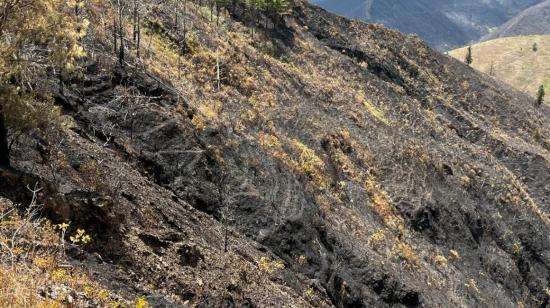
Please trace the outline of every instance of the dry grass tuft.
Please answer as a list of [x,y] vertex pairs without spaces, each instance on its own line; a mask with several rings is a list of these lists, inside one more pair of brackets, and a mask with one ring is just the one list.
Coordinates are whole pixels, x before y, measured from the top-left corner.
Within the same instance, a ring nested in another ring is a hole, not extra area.
[[328,184],[327,177],[324,172],[325,166],[323,160],[316,155],[315,151],[296,139],[291,139],[290,144],[294,150],[298,153],[298,168],[304,173],[308,175],[317,188],[322,190],[326,188]]
[[384,243],[386,239],[386,235],[384,230],[383,229],[379,229],[370,235],[368,240],[368,244],[373,247],[379,247]]
[[407,234],[403,219],[396,214],[390,198],[388,195],[374,179],[371,176],[366,182],[365,186],[366,190],[369,195],[371,201],[370,205],[377,215],[381,217],[385,225],[392,230],[397,231],[401,234]]
[[366,108],[369,113],[381,122],[386,125],[391,125],[391,123],[382,110],[372,103],[372,101],[368,99],[363,91],[359,91],[356,95],[355,99]]
[[260,146],[271,155],[284,164],[288,168],[300,174],[307,176],[316,189],[323,190],[327,188],[328,184],[328,179],[326,175],[325,165],[322,159],[316,154],[314,150],[310,148],[299,140],[282,137],[284,143],[276,135],[272,134],[260,133],[258,136]]
[[418,267],[420,264],[420,259],[416,252],[412,246],[400,240],[397,240],[394,246],[393,250],[394,254],[398,255],[406,261],[407,265],[415,267]]

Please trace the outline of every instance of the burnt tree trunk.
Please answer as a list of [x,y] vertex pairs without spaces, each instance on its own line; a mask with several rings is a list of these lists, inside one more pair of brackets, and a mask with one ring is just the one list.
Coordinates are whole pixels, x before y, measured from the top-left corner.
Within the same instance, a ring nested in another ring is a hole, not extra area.
[[141,26],[140,24],[141,20],[141,16],[138,11],[137,22],[137,42],[136,46],[137,50],[137,58],[140,58],[140,53],[141,35]]
[[7,136],[8,135],[6,125],[5,127],[4,117],[1,110],[0,111],[0,166],[9,166],[10,162],[9,158],[10,158],[9,148]]
[[116,16],[113,21],[113,39],[114,53],[116,54],[118,52],[117,41],[117,36],[118,28],[116,18]]
[[133,42],[135,46],[137,39],[137,33],[138,15],[138,11],[137,0],[134,0],[133,17]]
[[120,43],[119,54],[119,61],[120,65],[123,65],[124,61],[124,37],[123,26],[124,28],[123,21],[123,10],[119,0],[118,4],[119,6],[118,16],[119,36]]

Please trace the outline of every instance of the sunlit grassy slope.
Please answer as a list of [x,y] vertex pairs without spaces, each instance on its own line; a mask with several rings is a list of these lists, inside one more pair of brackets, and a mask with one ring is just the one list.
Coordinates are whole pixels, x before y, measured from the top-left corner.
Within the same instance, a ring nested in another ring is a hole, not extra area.
[[[529,94],[534,95],[541,84],[544,84],[546,89],[550,89],[550,35],[535,35],[533,36],[524,36],[500,38],[476,44],[472,46],[473,58],[473,62],[472,66],[476,69],[491,75]],[[463,61],[466,54],[467,47],[465,47],[448,52],[451,56]],[[533,51],[533,46],[536,42],[538,46],[538,51]]]

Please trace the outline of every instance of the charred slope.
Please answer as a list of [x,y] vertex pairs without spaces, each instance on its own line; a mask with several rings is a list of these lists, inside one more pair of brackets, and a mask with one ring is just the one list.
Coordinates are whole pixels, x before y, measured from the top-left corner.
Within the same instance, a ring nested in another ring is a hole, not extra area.
[[[78,256],[76,263],[95,272],[100,280],[123,293],[143,293],[158,305],[187,303],[202,306],[335,306],[339,307],[404,306],[539,306],[548,303],[550,255],[550,152],[550,111],[547,106],[535,110],[531,98],[430,49],[420,40],[380,26],[351,21],[299,1],[284,19],[255,24],[237,11],[223,17],[221,28],[196,3],[186,17],[192,22],[196,49],[178,58],[170,45],[181,40],[174,28],[173,5],[148,3],[144,19],[155,23],[147,53],[140,61],[133,56],[122,66],[115,67],[108,38],[92,31],[85,44],[94,50],[83,72],[57,100],[72,123],[49,153],[36,148],[31,135],[15,144],[14,169],[51,186],[42,196],[52,219],[61,221],[69,219],[87,227],[98,240],[91,248],[109,262]],[[18,180],[4,172],[3,194],[17,201]],[[221,62],[221,87],[217,89],[216,61]],[[229,252],[223,252],[226,227],[229,235]]]

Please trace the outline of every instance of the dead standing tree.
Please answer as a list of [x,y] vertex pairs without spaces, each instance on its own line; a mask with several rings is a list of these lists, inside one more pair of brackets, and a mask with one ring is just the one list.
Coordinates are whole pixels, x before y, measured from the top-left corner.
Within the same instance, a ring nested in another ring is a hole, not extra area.
[[[260,195],[258,191],[253,188],[249,181],[245,180],[237,187],[232,187],[230,181],[231,179],[226,171],[222,171],[216,184],[218,200],[220,220],[223,227],[222,232],[224,252],[228,252],[230,243],[230,230],[236,218],[236,206],[240,198],[258,198]],[[238,180],[237,178],[232,180]]]
[[223,227],[222,232],[224,252],[228,252],[229,242],[229,231],[230,225],[233,220],[233,216],[234,212],[232,206],[232,201],[230,195],[230,189],[228,181],[229,179],[227,171],[222,171],[219,178],[218,182],[216,184],[218,199],[218,204],[220,208],[219,215],[220,213],[220,219]]
[[139,5],[139,1],[138,0],[134,0],[133,9],[133,42],[136,50],[136,54],[137,58],[140,58],[140,54],[141,34],[141,9]]
[[124,59],[124,33],[123,28],[124,30],[123,13],[123,8],[121,4],[120,0],[118,0],[118,13],[119,39],[120,43],[119,56],[119,61],[120,65],[123,65]]

